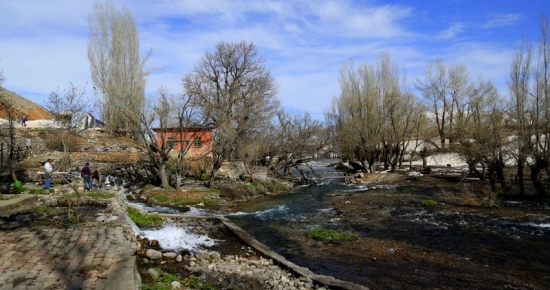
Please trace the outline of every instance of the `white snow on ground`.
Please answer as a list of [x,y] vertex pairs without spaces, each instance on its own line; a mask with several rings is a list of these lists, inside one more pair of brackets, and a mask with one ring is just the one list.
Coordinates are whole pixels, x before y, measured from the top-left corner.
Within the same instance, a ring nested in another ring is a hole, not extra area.
[[[468,168],[468,166],[464,159],[458,154],[454,153],[447,153],[443,154],[438,154],[427,157],[427,166],[445,166],[449,165],[455,168]],[[422,166],[422,160],[412,161],[412,166]],[[408,164],[408,162],[404,162],[404,166]]]

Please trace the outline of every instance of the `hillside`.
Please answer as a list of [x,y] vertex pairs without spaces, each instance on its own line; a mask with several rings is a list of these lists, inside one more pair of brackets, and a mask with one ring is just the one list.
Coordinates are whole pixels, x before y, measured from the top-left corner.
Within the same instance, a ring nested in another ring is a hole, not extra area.
[[50,113],[43,107],[35,103],[30,101],[23,97],[0,86],[0,118],[7,119],[7,113],[6,108],[12,108],[15,118],[17,118],[23,115],[28,116],[30,120],[49,120],[52,118]]

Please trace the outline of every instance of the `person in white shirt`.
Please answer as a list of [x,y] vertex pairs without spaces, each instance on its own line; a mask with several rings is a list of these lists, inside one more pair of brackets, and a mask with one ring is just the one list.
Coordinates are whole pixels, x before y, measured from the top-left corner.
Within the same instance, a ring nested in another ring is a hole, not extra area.
[[51,178],[51,174],[53,170],[51,163],[53,161],[52,159],[48,159],[44,165],[44,172],[45,178],[44,189],[48,190],[49,189],[50,189]]

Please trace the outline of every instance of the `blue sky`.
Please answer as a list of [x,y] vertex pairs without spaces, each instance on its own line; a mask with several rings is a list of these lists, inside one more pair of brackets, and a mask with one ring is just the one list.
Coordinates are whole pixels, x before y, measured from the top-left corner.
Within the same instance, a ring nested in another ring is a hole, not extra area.
[[[550,0],[516,0],[378,1],[325,1],[321,0],[269,1],[237,0],[220,1],[194,0],[114,0],[115,5],[120,11],[124,4],[136,18],[142,51],[153,50],[146,67],[156,69],[147,79],[146,97],[154,97],[159,87],[164,86],[173,94],[182,93],[181,78],[191,72],[203,53],[212,51],[218,41],[237,42],[242,40],[254,42],[279,85],[278,97],[286,110],[292,113],[310,112],[315,118],[322,120],[324,110],[330,106],[332,98],[339,94],[339,70],[342,64],[351,59],[356,63],[374,63],[381,52],[388,52],[395,63],[406,72],[410,88],[415,79],[422,76],[422,72],[428,61],[440,58],[447,64],[461,64],[466,66],[472,80],[482,77],[495,83],[501,95],[508,96],[506,83],[514,51],[523,38],[534,42],[539,34],[540,17],[544,14],[550,18]],[[91,99],[93,86],[86,54],[88,38],[88,18],[96,1],[78,0],[53,1],[31,0],[0,0],[0,67],[6,78],[3,87],[37,103],[44,105],[50,92],[56,88],[65,89],[71,81],[80,88],[86,85]]]

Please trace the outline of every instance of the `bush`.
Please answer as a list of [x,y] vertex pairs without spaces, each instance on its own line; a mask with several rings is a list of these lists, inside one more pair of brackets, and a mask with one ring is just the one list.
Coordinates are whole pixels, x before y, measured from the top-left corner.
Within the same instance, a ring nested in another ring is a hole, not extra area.
[[12,189],[13,193],[18,194],[22,193],[25,189],[22,186],[21,181],[17,181],[12,184]]
[[11,184],[7,184],[2,186],[0,186],[0,194],[20,194],[26,190],[22,185],[20,181],[18,181]]

